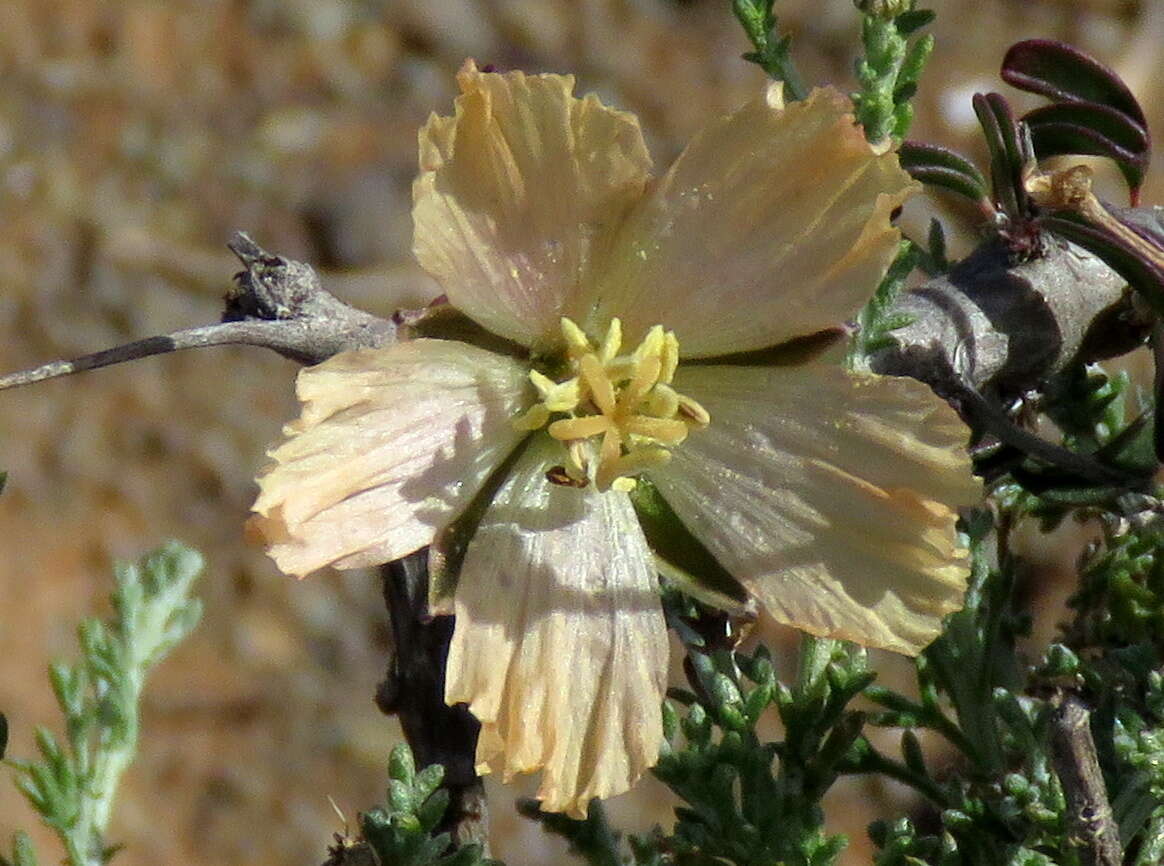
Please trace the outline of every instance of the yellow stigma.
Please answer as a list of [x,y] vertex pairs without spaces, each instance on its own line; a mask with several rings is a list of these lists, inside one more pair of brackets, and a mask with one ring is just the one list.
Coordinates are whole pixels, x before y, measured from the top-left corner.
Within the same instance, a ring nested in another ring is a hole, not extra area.
[[670,460],[670,449],[682,442],[692,427],[705,427],[710,421],[707,411],[695,401],[676,392],[670,385],[678,363],[678,341],[673,333],[655,325],[632,353],[619,355],[622,342],[621,321],[612,319],[604,339],[594,344],[572,320],[563,317],[561,327],[566,346],[567,378],[558,382],[535,370],[529,374],[541,400],[513,421],[519,430],[547,428],[550,435],[566,444],[568,457],[565,465],[551,470],[550,479],[566,477],[581,486],[592,476],[598,490],[631,490],[636,484],[634,475]]

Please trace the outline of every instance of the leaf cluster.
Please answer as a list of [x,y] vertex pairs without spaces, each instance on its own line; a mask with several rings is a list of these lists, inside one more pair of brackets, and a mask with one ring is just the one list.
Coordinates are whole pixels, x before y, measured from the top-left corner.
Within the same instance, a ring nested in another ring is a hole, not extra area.
[[359,838],[355,840],[342,839],[331,851],[327,862],[335,865],[367,862],[397,866],[499,866],[497,861],[483,858],[480,844],[471,843],[456,848],[449,833],[438,830],[451,803],[449,791],[441,787],[445,768],[433,764],[417,772],[411,751],[406,744],[397,744],[390,754],[388,769],[389,778],[386,803],[359,815]]
[[[1047,383],[1037,406],[1060,429],[1062,446],[1110,472],[1112,483],[1087,479],[1068,468],[1010,455],[1008,476],[995,485],[995,496],[1017,519],[1027,515],[1037,518],[1045,531],[1052,529],[1070,515],[1081,521],[1092,517],[1106,523],[1118,522],[1154,508],[1158,501],[1153,478],[1157,465],[1153,400],[1131,384],[1125,372],[1110,377],[1100,365],[1076,365]],[[1007,462],[1006,449],[1001,449],[986,461]]]
[[773,80],[784,82],[786,96],[792,100],[803,100],[808,93],[791,57],[791,36],[777,36],[777,18],[773,10],[776,0],[732,0],[733,12],[755,50],[742,55],[743,59],[756,64]]
[[[783,863],[822,866],[835,863],[846,843],[845,837],[825,831],[821,798],[841,773],[847,772],[862,728],[863,714],[848,707],[851,700],[873,679],[863,650],[835,641],[805,638],[796,679],[788,686],[777,678],[769,651],[762,644],[752,653],[689,644],[687,668],[691,689],[672,689],[664,709],[665,744],[654,772],[680,799],[672,832],[629,837],[624,851],[621,834],[611,831],[596,803],[585,822],[526,810],[547,829],[567,838],[573,851],[596,865],[631,863],[639,866]],[[775,708],[786,730],[783,740],[769,741],[757,727],[770,708]]]
[[[840,774],[847,755],[862,727],[863,715],[848,708],[849,701],[874,677],[867,669],[864,652],[835,642],[805,638],[796,679],[788,686],[777,679],[768,650],[761,646],[752,655],[725,650],[688,651],[688,668],[693,690],[673,690],[664,714],[667,743],[654,773],[685,802],[676,811],[677,822],[664,848],[682,863],[833,863],[846,843],[842,837],[826,833],[820,799]],[[766,741],[756,729],[767,708],[775,707],[786,731],[783,741]]]
[[[876,822],[869,830],[879,849],[876,866],[953,866],[957,864],[1044,864],[1076,862],[1052,859],[1052,854],[1066,849],[1066,803],[1053,768],[1048,744],[1049,706],[1025,693],[1025,671],[1016,652],[1016,639],[1027,631],[1028,619],[1016,613],[1013,599],[1018,567],[1010,561],[991,567],[993,519],[987,511],[980,511],[966,524],[974,562],[964,609],[948,618],[945,631],[917,660],[918,700],[876,686],[865,693],[884,709],[870,718],[873,725],[905,728],[902,743],[904,773],[896,775],[927,797],[930,832],[923,832],[911,818]],[[924,758],[918,734],[924,730],[940,736],[956,749],[957,773],[934,771]]]
[[912,241],[904,239],[900,242],[898,252],[871,298],[858,314],[857,327],[849,348],[848,361],[850,367],[859,368],[865,364],[867,358],[879,351],[895,344],[894,331],[913,323],[913,316],[895,310],[894,306],[910,275],[922,264],[936,265],[944,259],[944,241],[939,224],[936,220],[932,224],[931,241],[938,257],[931,256]]
[[[135,755],[139,731],[139,703],[146,675],[177,644],[187,636],[201,617],[201,602],[189,595],[204,563],[199,553],[172,542],[144,558],[138,565],[122,564],[115,567],[116,585],[111,599],[115,615],[108,622],[87,618],[77,629],[82,658],[75,664],[56,662],[49,667],[49,678],[66,725],[63,743],[49,728],[41,727],[34,732],[40,761],[11,760],[17,771],[17,786],[45,823],[59,835],[71,865],[106,863],[116,849],[107,845],[104,837],[119,779]],[[11,862],[20,866],[36,863],[28,838],[17,838]]]
[[874,144],[888,140],[901,141],[908,132],[913,120],[912,98],[916,95],[919,80],[934,46],[933,35],[917,33],[935,18],[933,11],[916,9],[913,0],[894,2],[858,2],[862,14],[861,37],[864,54],[856,61],[855,70],[859,88],[852,96],[858,120],[864,128],[867,139]]
[[[1089,485],[1053,467],[1017,466],[995,490],[995,517],[983,512],[969,523],[975,567],[964,610],[949,618],[944,634],[918,659],[919,702],[871,687],[865,693],[887,709],[870,722],[905,727],[906,764],[918,775],[925,771],[908,731],[926,728],[946,738],[959,752],[956,774],[932,778],[938,788],[928,793],[938,824],[924,832],[909,819],[878,823],[871,831],[881,848],[877,866],[977,864],[1072,864],[1097,862],[1079,837],[1055,749],[1057,702],[1073,694],[1092,711],[1085,735],[1093,743],[1102,775],[1093,784],[1111,808],[1112,824],[1128,864],[1158,863],[1164,848],[1163,767],[1164,725],[1161,669],[1164,658],[1164,532],[1156,490]],[[1025,575],[1005,551],[990,557],[984,545],[993,536],[1005,543],[1010,526],[1029,514],[1050,527],[1068,516],[1096,518],[1105,531],[1079,564],[1079,588],[1068,603],[1075,616],[1036,666],[1025,664],[1015,648],[1027,625],[1015,602]],[[1152,406],[1141,397],[1134,413],[1127,403],[1134,394],[1126,376],[1108,377],[1099,367],[1077,367],[1048,385],[1040,407],[1062,430],[1064,447],[1131,471],[1150,472],[1155,465],[1149,418]]]

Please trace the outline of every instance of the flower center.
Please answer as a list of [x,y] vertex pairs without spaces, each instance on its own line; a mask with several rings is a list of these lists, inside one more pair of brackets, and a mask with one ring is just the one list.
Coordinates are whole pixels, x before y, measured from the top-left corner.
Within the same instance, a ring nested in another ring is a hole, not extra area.
[[565,377],[559,382],[534,369],[529,376],[541,399],[513,422],[519,430],[536,430],[546,426],[549,435],[567,445],[567,464],[550,470],[547,476],[554,483],[584,486],[592,478],[598,489],[628,491],[634,488],[636,474],[669,461],[672,448],[683,441],[692,427],[705,427],[710,419],[706,410],[695,401],[675,391],[670,384],[678,363],[678,341],[673,333],[655,325],[631,354],[620,354],[622,336],[620,319],[612,319],[603,341],[594,344],[572,320],[563,317],[561,325],[566,344]]

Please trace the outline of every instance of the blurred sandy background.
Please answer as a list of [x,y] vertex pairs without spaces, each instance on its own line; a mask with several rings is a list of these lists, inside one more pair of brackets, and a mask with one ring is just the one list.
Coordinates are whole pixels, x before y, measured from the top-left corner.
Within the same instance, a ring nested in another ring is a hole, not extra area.
[[[433,289],[410,261],[409,185],[415,170],[415,131],[430,111],[450,111],[454,73],[466,56],[504,68],[574,72],[580,86],[640,115],[658,162],[665,164],[694,130],[755,92],[761,73],[737,58],[747,47],[725,0],[3,0],[0,17],[0,369],[13,369],[215,319],[236,264],[222,244],[243,228],[269,249],[318,264],[328,287],[350,302],[380,313],[424,300]],[[82,616],[105,611],[110,560],[133,557],[174,536],[206,552],[205,620],[195,635],[157,673],[147,692],[142,754],[126,781],[110,840],[127,845],[117,863],[315,863],[341,823],[326,801],[329,794],[348,816],[381,800],[395,724],[381,717],[370,700],[387,658],[384,617],[375,578],[356,572],[293,583],[241,540],[264,449],[294,412],[292,364],[259,350],[201,350],[0,394],[0,465],[10,476],[0,503],[0,708],[10,716],[13,756],[32,755],[31,726],[57,720],[43,671],[48,659],[74,653],[73,628]],[[923,86],[914,134],[979,154],[968,97],[976,90],[1002,89],[995,72],[1007,44],[1032,35],[1064,38],[1093,52],[1124,73],[1160,132],[1164,2],[936,0],[938,51]],[[789,1],[777,5],[807,79],[849,85],[857,19],[849,0]],[[864,823],[906,807],[901,793],[858,783],[832,794],[833,828],[852,834],[851,863],[868,862]],[[495,854],[515,865],[555,862],[563,849],[512,815],[513,788],[492,791]],[[614,807],[640,830],[668,818],[670,803],[649,782]],[[0,841],[36,822],[5,778],[0,781]],[[55,861],[59,850],[37,829],[43,863]],[[1146,188],[1145,202],[1164,201],[1158,176]]]

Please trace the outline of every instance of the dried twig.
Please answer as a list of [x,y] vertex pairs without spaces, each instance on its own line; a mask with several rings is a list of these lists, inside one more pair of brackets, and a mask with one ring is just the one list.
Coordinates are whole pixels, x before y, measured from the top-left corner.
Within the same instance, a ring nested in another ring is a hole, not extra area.
[[428,550],[424,550],[382,567],[383,591],[392,627],[393,653],[385,679],[377,691],[376,702],[383,712],[397,715],[419,767],[436,763],[445,767],[444,785],[452,796],[441,830],[450,832],[456,843],[479,842],[488,857],[488,816],[482,780],[475,771],[475,753],[479,724],[463,703],[450,707],[444,701],[445,666],[453,629],[452,616],[433,617],[428,611]]
[[58,360],[31,369],[0,376],[0,390],[180,350],[222,345],[250,345],[268,348],[302,364],[315,364],[345,349],[389,344],[395,340],[396,323],[367,313],[343,303],[323,289],[314,270],[307,264],[267,253],[242,232],[228,245],[246,268],[235,276],[237,288],[227,296],[222,322],[151,337],[70,360]]
[[1072,694],[1058,694],[1052,701],[1054,712],[1051,725],[1052,759],[1068,802],[1067,817],[1070,824],[1070,839],[1078,848],[1084,866],[1120,866],[1123,856],[1118,827],[1114,819],[1090,727],[1090,714],[1080,699]]

